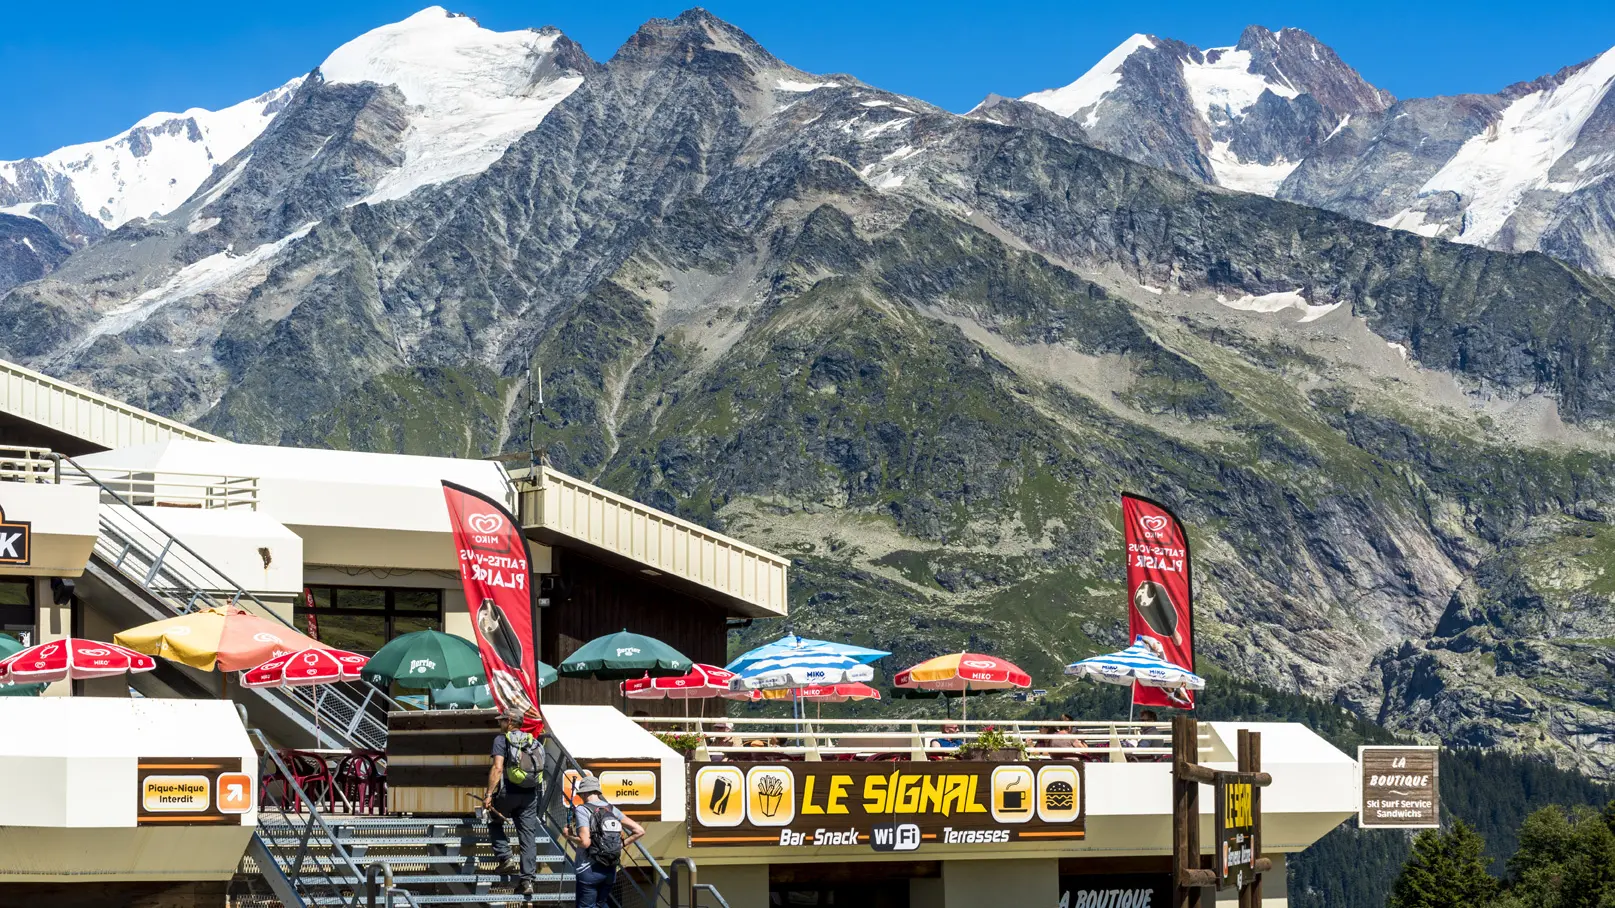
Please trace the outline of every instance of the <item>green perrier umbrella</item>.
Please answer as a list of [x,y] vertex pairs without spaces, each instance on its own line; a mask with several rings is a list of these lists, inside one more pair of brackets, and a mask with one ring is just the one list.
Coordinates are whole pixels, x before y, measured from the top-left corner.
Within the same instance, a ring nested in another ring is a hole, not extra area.
[[[430,706],[435,709],[486,709],[493,708],[494,702],[488,685],[484,683],[470,686],[449,686],[432,690],[430,694]],[[558,680],[558,674],[554,668],[542,662],[537,662],[538,684],[540,688],[546,687]]]
[[384,686],[393,681],[402,687],[413,689],[455,687],[470,687],[486,684],[480,653],[476,645],[460,637],[432,630],[423,630],[402,635],[387,643],[370,658],[361,671],[363,680]]
[[630,633],[625,629],[619,633],[603,636],[590,641],[567,657],[560,666],[559,673],[562,677],[602,680],[621,680],[649,675],[655,677],[683,675],[690,670],[692,663],[690,659],[670,646],[651,637]]
[[[48,686],[44,684],[18,684],[14,683],[0,683],[0,696],[37,696]],[[0,634],[0,658],[4,658],[22,650],[26,648],[20,642],[5,634]]]

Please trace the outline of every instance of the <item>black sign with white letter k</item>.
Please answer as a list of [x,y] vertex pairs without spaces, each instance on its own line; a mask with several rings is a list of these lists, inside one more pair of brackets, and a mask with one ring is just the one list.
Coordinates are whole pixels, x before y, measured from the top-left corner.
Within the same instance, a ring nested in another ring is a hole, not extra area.
[[3,509],[0,509],[0,565],[26,565],[30,563],[31,523],[23,521],[6,521]]

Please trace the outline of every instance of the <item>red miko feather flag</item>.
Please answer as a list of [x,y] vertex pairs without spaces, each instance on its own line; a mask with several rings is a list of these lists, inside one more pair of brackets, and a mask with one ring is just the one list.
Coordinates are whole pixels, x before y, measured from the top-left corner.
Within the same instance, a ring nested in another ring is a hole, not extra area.
[[[1122,503],[1129,600],[1129,638],[1142,635],[1160,645],[1160,657],[1183,668],[1194,670],[1191,565],[1189,547],[1185,529],[1173,513],[1161,504],[1124,493]],[[1133,704],[1141,706],[1160,706],[1189,709],[1194,707],[1194,692],[1133,684]]]
[[535,642],[532,623],[533,580],[527,544],[515,517],[504,506],[481,493],[445,480],[442,484],[452,526],[462,583],[492,697],[502,712],[514,705],[531,713],[524,729],[533,733],[541,725],[536,706],[537,699]]

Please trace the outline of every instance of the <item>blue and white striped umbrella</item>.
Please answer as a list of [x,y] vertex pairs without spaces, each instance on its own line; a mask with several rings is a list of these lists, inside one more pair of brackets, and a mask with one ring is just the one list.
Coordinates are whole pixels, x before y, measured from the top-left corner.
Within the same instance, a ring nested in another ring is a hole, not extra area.
[[1164,660],[1152,649],[1147,636],[1137,635],[1133,644],[1123,651],[1089,658],[1067,665],[1065,674],[1091,677],[1101,681],[1123,685],[1130,685],[1135,682],[1152,687],[1203,690],[1206,680],[1190,671]]
[[726,668],[737,675],[730,683],[731,690],[779,689],[814,685],[865,682],[873,679],[873,669],[867,664],[888,655],[888,652],[845,644],[788,635],[778,640],[748,652],[729,663]]

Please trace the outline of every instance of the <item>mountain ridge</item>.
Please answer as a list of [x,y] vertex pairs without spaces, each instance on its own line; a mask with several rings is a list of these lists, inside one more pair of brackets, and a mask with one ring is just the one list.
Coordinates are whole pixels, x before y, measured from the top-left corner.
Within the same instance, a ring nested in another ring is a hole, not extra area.
[[1033,93],[1021,99],[1081,121],[1093,145],[1209,183],[1321,207],[1398,229],[1511,251],[1542,251],[1589,271],[1615,273],[1615,50],[1491,93],[1400,100],[1370,85],[1325,45],[1302,30],[1250,26],[1234,47],[1206,51],[1168,39],[1135,34],[1066,88]]

